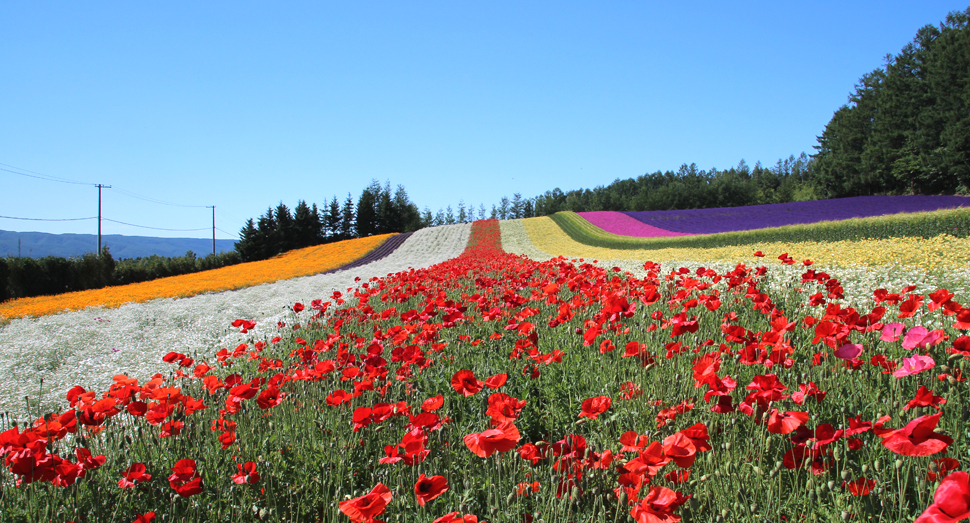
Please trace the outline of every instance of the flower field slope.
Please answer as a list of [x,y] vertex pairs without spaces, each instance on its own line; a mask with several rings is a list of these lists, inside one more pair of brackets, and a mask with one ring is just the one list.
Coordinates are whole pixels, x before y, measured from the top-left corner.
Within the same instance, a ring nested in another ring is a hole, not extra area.
[[523,219],[523,225],[533,245],[539,250],[561,256],[604,260],[619,259],[634,259],[660,262],[696,259],[707,261],[741,262],[749,259],[754,251],[786,253],[798,260],[810,259],[827,266],[918,267],[925,271],[941,271],[970,268],[970,239],[943,235],[929,238],[915,237],[830,241],[766,241],[704,249],[689,247],[664,247],[636,250],[628,248],[620,249],[594,246],[579,242],[569,235],[550,217]]
[[[334,273],[289,279],[228,292],[208,293],[186,298],[168,298],[113,307],[97,307],[33,318],[17,318],[0,327],[0,375],[5,378],[0,385],[0,409],[22,418],[26,410],[25,397],[29,397],[31,405],[47,408],[62,402],[66,391],[78,383],[88,387],[106,387],[117,373],[143,380],[167,368],[158,355],[171,351],[206,354],[222,347],[234,347],[249,336],[275,331],[278,321],[290,322],[293,303],[302,302],[309,308],[313,299],[330,299],[334,292],[347,292],[357,278],[364,280],[414,268],[427,267],[459,255],[467,244],[469,225],[454,225],[419,230],[412,235],[390,255],[368,265]],[[246,335],[230,325],[238,318],[256,322],[256,328]]]
[[731,521],[914,521],[955,521],[969,517],[970,400],[970,308],[948,289],[918,292],[913,288],[870,288],[871,303],[858,308],[845,304],[841,276],[821,271],[774,252],[719,270],[642,264],[640,275],[560,258],[538,261],[501,251],[523,245],[516,230],[489,220],[464,228],[440,228],[425,233],[467,240],[441,263],[366,279],[306,307],[283,304],[285,325],[260,322],[233,349],[159,354],[171,371],[148,380],[117,375],[109,387],[73,387],[58,408],[33,423],[0,426],[0,482],[4,487],[0,515],[4,521],[138,521],[475,522],[500,523],[594,521],[716,523]]
[[349,240],[291,251],[271,259],[234,265],[211,270],[120,286],[115,286],[50,296],[43,296],[13,300],[0,304],[0,318],[13,318],[25,316],[40,316],[68,310],[78,310],[93,306],[116,307],[128,303],[138,303],[161,298],[187,297],[205,293],[238,289],[298,277],[316,274],[340,267],[366,255],[393,236],[389,234]]
[[[862,218],[904,213],[924,212],[963,207],[970,207],[970,197],[939,195],[904,195],[900,196],[867,196],[811,201],[719,208],[662,211],[642,211],[621,213],[644,224],[674,233],[691,234],[708,234],[768,228],[799,224],[809,224],[821,221],[836,221],[854,218]],[[607,231],[619,234],[640,236],[611,229],[603,227]],[[579,213],[585,217],[589,213]]]

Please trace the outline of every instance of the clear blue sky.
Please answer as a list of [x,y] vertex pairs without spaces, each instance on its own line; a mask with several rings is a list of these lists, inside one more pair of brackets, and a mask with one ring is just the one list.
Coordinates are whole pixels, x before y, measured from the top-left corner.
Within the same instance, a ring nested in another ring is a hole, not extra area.
[[[557,2],[321,2],[0,2],[0,163],[51,177],[114,187],[104,190],[103,216],[132,224],[171,229],[210,228],[210,209],[161,205],[131,195],[185,205],[216,205],[218,238],[236,238],[242,223],[281,201],[292,208],[300,199],[319,204],[352,193],[355,199],[372,178],[403,185],[419,208],[494,203],[517,192],[528,198],[557,187],[570,191],[695,162],[701,169],[727,168],[740,162],[771,164],[792,154],[813,153],[816,138],[863,74],[883,65],[885,55],[898,53],[923,25],[941,23],[948,12],[967,9],[967,0],[772,2]],[[0,171],[0,215],[30,218],[75,218],[97,216],[97,189],[91,185],[58,183]],[[0,230],[97,233],[97,222],[31,222],[0,218]],[[207,238],[212,231],[180,232],[157,231],[104,222],[103,233]]]

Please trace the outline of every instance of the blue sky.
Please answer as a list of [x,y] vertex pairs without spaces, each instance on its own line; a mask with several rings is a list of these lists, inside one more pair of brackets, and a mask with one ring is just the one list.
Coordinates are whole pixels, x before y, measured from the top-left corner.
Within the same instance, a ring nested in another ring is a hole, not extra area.
[[[966,1],[845,1],[807,2],[373,2],[5,2],[0,5],[0,168],[89,184],[61,183],[0,171],[0,216],[53,219],[97,216],[97,183],[113,186],[103,192],[103,217],[136,225],[202,231],[158,231],[104,221],[104,234],[191,237],[210,237],[211,211],[203,206],[216,205],[217,238],[236,238],[243,222],[282,202],[292,208],[300,198],[317,205],[352,192],[355,199],[372,179],[404,185],[418,207],[493,204],[517,192],[528,198],[556,187],[566,190],[595,186],[693,162],[701,168],[727,168],[741,161],[770,165],[793,154],[809,153],[835,110],[845,103],[857,80],[911,41],[919,27],[942,22],[948,12],[967,9]],[[0,230],[97,233],[97,221],[48,222],[0,219]]]

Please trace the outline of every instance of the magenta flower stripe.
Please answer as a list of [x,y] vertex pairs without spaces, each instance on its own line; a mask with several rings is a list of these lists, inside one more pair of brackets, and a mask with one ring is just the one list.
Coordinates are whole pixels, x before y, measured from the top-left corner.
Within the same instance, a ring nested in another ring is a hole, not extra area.
[[647,224],[620,212],[610,211],[593,211],[576,213],[593,225],[609,233],[620,235],[638,237],[658,237],[683,236],[691,233],[674,232]]

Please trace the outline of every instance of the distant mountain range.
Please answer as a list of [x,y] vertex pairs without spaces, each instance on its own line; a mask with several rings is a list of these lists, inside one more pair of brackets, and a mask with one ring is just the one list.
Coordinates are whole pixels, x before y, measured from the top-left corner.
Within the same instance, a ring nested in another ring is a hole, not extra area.
[[[71,257],[95,252],[97,248],[97,235],[85,234],[52,234],[36,232],[16,232],[0,230],[0,256],[18,256],[37,258],[48,256]],[[117,235],[102,235],[102,244],[108,247],[114,259],[146,257],[153,255],[168,257],[181,256],[191,249],[197,256],[203,257],[213,252],[212,239],[178,238],[165,238]],[[233,250],[236,240],[217,240],[215,246],[217,253]]]

